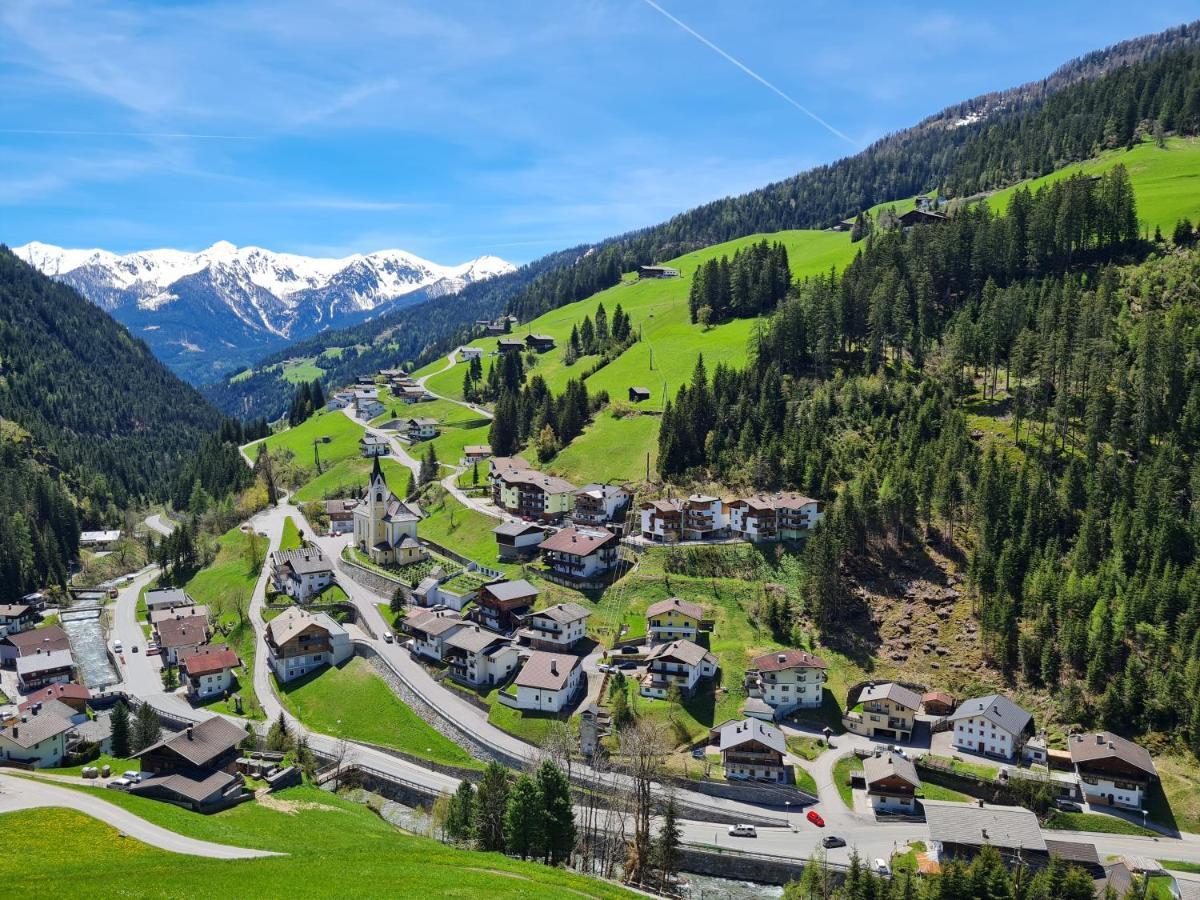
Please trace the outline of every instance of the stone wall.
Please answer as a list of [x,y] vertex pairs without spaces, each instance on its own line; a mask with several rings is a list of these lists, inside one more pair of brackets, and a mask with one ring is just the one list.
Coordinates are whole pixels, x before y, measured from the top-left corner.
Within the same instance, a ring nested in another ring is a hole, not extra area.
[[[685,845],[679,849],[679,870],[689,873],[764,884],[783,885],[800,877],[807,862],[802,858],[769,857],[749,853],[729,852],[697,848]],[[831,873],[835,881],[842,881],[843,874],[831,866]]]
[[390,600],[398,588],[408,604],[412,602],[412,592],[410,587],[400,580],[389,577],[343,558],[338,558],[338,566],[340,570],[356,583],[366,588],[384,599]]

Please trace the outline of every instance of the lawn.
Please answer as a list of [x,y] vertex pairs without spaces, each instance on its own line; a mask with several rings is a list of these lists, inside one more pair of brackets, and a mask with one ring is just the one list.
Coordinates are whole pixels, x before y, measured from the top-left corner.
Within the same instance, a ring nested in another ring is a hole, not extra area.
[[589,482],[639,482],[646,478],[648,455],[651,477],[656,472],[660,418],[657,414],[635,414],[616,419],[610,412],[602,412],[573,442],[542,467],[546,471],[564,478],[579,486]]
[[1162,859],[1157,860],[1162,865],[1164,869],[1171,871],[1177,871],[1192,874],[1200,874],[1200,863],[1185,861]]
[[[299,488],[317,476],[316,461],[318,455],[323,470],[334,466],[341,461],[360,457],[359,440],[365,432],[363,426],[353,421],[340,410],[318,412],[299,425],[277,433],[246,447],[246,452],[253,460],[263,442],[272,454],[283,454],[288,458],[278,466],[277,473],[283,481]],[[317,495],[307,499],[319,499]]]
[[426,488],[419,503],[426,516],[418,525],[419,535],[458,553],[478,563],[512,575],[519,572],[520,566],[499,561],[497,545],[492,530],[501,522],[465,506],[438,485]]
[[1093,813],[1073,813],[1054,811],[1043,824],[1046,829],[1087,831],[1114,834],[1145,836],[1156,836],[1155,832],[1117,817]]
[[813,776],[806,770],[798,766],[794,766],[796,783],[798,789],[814,795],[818,795],[818,787]]
[[281,852],[280,856],[249,860],[214,860],[165,852],[121,836],[118,831],[82,813],[60,808],[25,810],[0,816],[0,830],[6,834],[6,896],[38,898],[61,894],[63,885],[109,885],[101,893],[163,897],[229,896],[277,896],[284,884],[290,897],[328,897],[334,884],[344,896],[440,896],[518,898],[534,896],[577,895],[608,898],[633,896],[616,886],[533,863],[524,863],[499,855],[452,848],[431,839],[400,832],[367,807],[309,786],[281,791],[274,797],[291,809],[274,809],[252,802],[209,816],[114,791],[79,788],[169,829],[198,839]]
[[531,712],[514,709],[499,702],[492,693],[491,708],[488,719],[491,724],[512,735],[535,746],[541,746],[545,741],[551,724],[560,720],[553,713]]
[[279,549],[283,551],[300,548],[302,543],[299,529],[292,516],[285,517]]
[[938,785],[923,781],[917,795],[923,799],[941,801],[964,802],[973,802],[974,798],[966,794]]
[[832,773],[835,785],[840,797],[848,808],[853,808],[853,800],[852,789],[849,783],[850,776],[854,773],[863,771],[863,762],[852,754],[837,760],[833,768]]
[[294,715],[315,731],[394,748],[418,757],[449,765],[478,769],[483,766],[463,749],[425,723],[413,710],[400,700],[364,659],[355,657],[340,668],[328,668],[312,677],[305,677],[278,687],[278,691],[285,704]]
[[931,761],[952,768],[954,772],[964,775],[980,777],[987,780],[993,780],[997,777],[998,767],[982,763],[970,762],[932,754],[928,754],[926,758]]
[[[327,499],[361,496],[365,492],[374,461],[356,456],[341,461],[325,469],[322,474],[308,481],[294,494],[293,501],[299,503]],[[405,496],[410,470],[396,459],[384,457],[379,460],[383,472],[391,490],[399,496]]]
[[1180,754],[1166,754],[1155,758],[1159,779],[1151,788],[1148,798],[1147,808],[1150,819],[1162,825],[1190,832],[1200,832],[1200,776],[1195,761]]
[[141,771],[141,760],[114,757],[106,754],[102,754],[94,760],[77,766],[39,770],[52,774],[75,776],[80,776],[84,767],[101,767],[107,763],[113,772],[120,773],[131,770],[136,771]]
[[786,737],[786,744],[789,751],[794,755],[808,761],[814,760],[829,747],[824,739],[800,735],[794,735]]

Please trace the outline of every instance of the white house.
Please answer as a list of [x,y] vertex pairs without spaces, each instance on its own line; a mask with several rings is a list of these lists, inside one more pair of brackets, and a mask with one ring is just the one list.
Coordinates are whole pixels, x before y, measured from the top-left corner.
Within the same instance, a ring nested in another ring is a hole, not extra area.
[[823,518],[820,501],[787,491],[770,495],[757,495],[737,500],[729,505],[729,522],[731,532],[742,539],[754,542],[782,540],[793,540],[803,537]]
[[195,601],[183,590],[179,588],[163,588],[148,590],[143,597],[148,611],[180,607],[195,606]]
[[348,632],[325,613],[312,614],[298,607],[291,607],[267,623],[265,635],[268,653],[268,662],[277,679],[286,682],[312,672],[326,665],[339,665],[352,656],[352,648]]
[[624,516],[632,496],[628,489],[620,485],[592,483],[585,486],[575,493],[572,521],[578,524],[593,525],[604,525],[618,521]]
[[34,627],[36,616],[31,606],[27,604],[0,604],[0,639],[10,634],[16,634]]
[[746,673],[747,702],[744,713],[759,718],[782,718],[799,708],[816,708],[822,705],[827,666],[824,660],[806,651],[793,649],[777,651],[755,658]]
[[467,627],[465,620],[455,612],[447,609],[427,609],[414,607],[409,610],[404,621],[404,629],[412,636],[408,646],[411,653],[424,656],[435,661],[442,661],[447,649],[446,642],[457,630]]
[[96,548],[103,548],[116,543],[120,538],[121,532],[118,528],[114,530],[101,530],[81,531],[79,541],[80,546]]
[[438,435],[438,420],[433,418],[425,417],[407,419],[405,423],[409,440],[416,441],[428,440],[434,438]]
[[342,391],[334,394],[327,400],[326,407],[326,411],[333,411],[343,409],[349,406],[354,399],[354,393],[346,391]]
[[648,636],[651,644],[657,644],[682,639],[693,641],[697,639],[704,621],[704,610],[701,605],[675,597],[653,603],[646,611]]
[[379,456],[387,456],[390,451],[390,445],[387,438],[373,434],[365,434],[359,440],[360,452],[363,457],[368,458]]
[[154,626],[154,634],[166,662],[173,665],[178,663],[181,657],[197,650],[207,642],[210,635],[209,623],[207,615],[198,615],[188,616],[180,613],[172,617],[158,620]]
[[682,536],[684,540],[709,540],[722,538],[728,534],[729,526],[729,513],[727,505],[718,497],[696,494],[691,496],[683,503],[682,516]]
[[302,547],[297,549],[271,552],[272,579],[276,589],[294,598],[299,602],[305,602],[334,582],[334,570],[332,562],[317,547]]
[[355,396],[355,406],[356,414],[360,419],[369,420],[376,418],[386,412],[386,408],[378,399],[376,390],[356,391]]
[[582,659],[577,656],[539,651],[533,651],[523,665],[514,682],[515,696],[501,692],[500,697],[502,703],[524,710],[558,712],[570,706],[586,681],[583,675]]
[[640,693],[645,696],[666,699],[671,687],[676,687],[682,695],[687,696],[693,693],[701,679],[714,677],[718,669],[718,662],[715,656],[697,644],[687,640],[678,640],[670,643],[658,645],[647,655],[647,670],[640,683]]
[[600,576],[614,569],[619,561],[618,550],[618,540],[616,535],[604,528],[586,529],[571,526],[560,531],[538,545],[543,560],[552,572],[577,580],[586,580]]
[[921,783],[913,762],[893,752],[880,752],[863,760],[864,776],[871,805],[876,813],[903,814],[911,815],[916,812],[916,792],[920,787]]
[[22,656],[16,659],[16,668],[18,689],[25,693],[53,684],[73,681],[75,673],[75,664],[70,650],[63,649],[46,652],[40,652]]
[[510,639],[475,624],[470,624],[465,627],[454,630],[443,642],[443,658],[448,665],[451,676],[471,686],[502,684],[519,663],[519,652]]
[[242,664],[235,652],[223,645],[209,645],[182,656],[179,663],[181,680],[185,685],[189,697],[200,699],[223,695],[232,688],[235,682],[234,670]]
[[791,766],[785,763],[787,749],[784,734],[776,727],[755,719],[730,720],[714,730],[721,756],[725,777],[729,779],[751,779],[785,783],[791,779]]
[[953,745],[956,749],[1011,760],[1018,756],[1023,745],[1032,732],[1032,716],[1003,695],[992,694],[963,701],[947,719],[953,723]]
[[67,735],[74,727],[71,721],[52,712],[39,709],[23,714],[0,727],[0,760],[32,764],[35,768],[52,768],[61,766],[66,753]]
[[427,555],[417,540],[417,526],[420,511],[406,504],[390,491],[378,461],[375,457],[371,478],[363,500],[354,508],[354,543],[360,551],[369,555],[375,564],[404,566],[422,560]]
[[568,650],[586,636],[586,623],[591,614],[590,610],[577,603],[570,602],[558,604],[524,616],[523,627],[517,631],[517,637],[520,641],[538,649],[551,650]]
[[1072,761],[1079,779],[1081,791],[1090,805],[1115,806],[1131,809],[1142,809],[1150,785],[1157,777],[1156,768],[1150,755],[1144,748],[1111,732],[1100,732],[1093,734],[1077,734],[1070,737],[1068,743]]
[[460,346],[457,350],[457,354],[460,359],[468,362],[473,359],[481,359],[483,354],[482,348],[470,346]]

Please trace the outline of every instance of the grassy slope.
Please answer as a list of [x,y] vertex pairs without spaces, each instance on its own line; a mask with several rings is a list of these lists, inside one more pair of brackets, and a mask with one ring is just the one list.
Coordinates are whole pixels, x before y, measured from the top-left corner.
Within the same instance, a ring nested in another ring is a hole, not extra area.
[[254,802],[209,817],[164,804],[111,791],[90,789],[93,794],[179,833],[220,843],[278,851],[288,855],[252,860],[223,861],[171,854],[119,836],[116,830],[80,813],[64,809],[27,810],[0,816],[0,828],[6,835],[6,896],[43,897],[59,893],[63,884],[105,885],[101,893],[161,897],[228,896],[277,896],[286,884],[288,897],[325,897],[334,892],[347,896],[478,896],[501,897],[560,896],[624,897],[632,895],[615,886],[532,863],[523,863],[498,855],[453,849],[430,839],[400,832],[367,808],[311,787],[282,790],[276,797],[295,806],[291,812],[273,810]]
[[280,687],[280,694],[289,709],[303,722],[316,731],[395,748],[416,756],[446,764],[472,768],[483,768],[467,752],[425,723],[414,711],[401,701],[365,660],[355,657],[340,668],[328,668],[315,677],[306,677]]
[[509,563],[501,563],[498,558],[496,541],[492,531],[499,521],[462,505],[458,500],[440,489],[427,494],[420,506],[427,517],[420,522],[418,529],[420,535],[457,552],[481,564],[512,574],[518,573],[520,566]]
[[301,543],[301,539],[299,529],[296,523],[292,517],[289,516],[285,518],[279,550],[285,550],[296,549],[300,547]]
[[[312,466],[313,457],[313,441],[320,438],[329,437],[331,442],[318,445],[323,464],[331,464],[339,460],[360,456],[358,442],[364,431],[362,426],[353,421],[341,410],[318,413],[299,425],[268,437],[264,439],[269,451],[283,450],[290,451],[302,465]],[[256,455],[259,441],[247,447],[247,452],[252,459]]]
[[[293,499],[298,503],[331,498],[360,496],[364,493],[374,461],[356,456],[342,461],[324,470],[323,474],[308,481],[295,494]],[[380,458],[381,467],[391,489],[402,497],[406,490],[409,470],[397,460],[390,458]]]

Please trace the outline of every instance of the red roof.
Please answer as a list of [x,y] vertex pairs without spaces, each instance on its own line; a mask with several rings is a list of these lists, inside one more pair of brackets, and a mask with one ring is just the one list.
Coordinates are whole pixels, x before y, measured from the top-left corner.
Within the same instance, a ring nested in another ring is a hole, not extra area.
[[203,647],[196,652],[183,657],[180,663],[181,667],[186,668],[190,676],[209,674],[236,667],[241,665],[241,661],[235,652],[222,645]]
[[48,686],[29,695],[27,700],[19,705],[18,710],[24,712],[38,702],[45,702],[51,700],[73,699],[87,701],[91,699],[90,691],[84,686],[73,683],[56,683]]
[[828,667],[824,660],[803,650],[793,649],[767,654],[753,659],[753,666],[761,671],[779,671],[794,668],[813,668],[824,669]]

